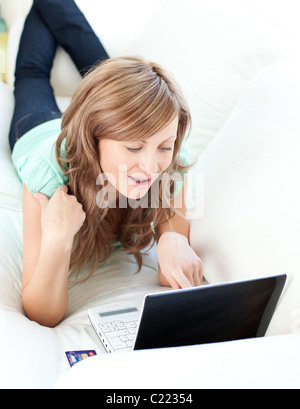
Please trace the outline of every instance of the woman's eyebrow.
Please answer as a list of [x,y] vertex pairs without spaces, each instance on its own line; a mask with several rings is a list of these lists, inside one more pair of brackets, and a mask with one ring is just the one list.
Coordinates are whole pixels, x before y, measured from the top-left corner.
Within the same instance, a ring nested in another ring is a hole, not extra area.
[[[174,139],[172,138],[176,139],[176,136],[172,136],[166,140],[160,143],[162,144],[170,140],[170,139]],[[145,140],[139,141],[143,144],[147,144],[147,141]]]

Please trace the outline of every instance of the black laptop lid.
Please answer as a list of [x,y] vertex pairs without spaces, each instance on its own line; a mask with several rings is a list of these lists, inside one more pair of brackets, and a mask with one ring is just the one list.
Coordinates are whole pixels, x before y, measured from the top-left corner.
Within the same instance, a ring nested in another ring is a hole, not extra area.
[[286,275],[215,285],[199,287],[186,290],[178,290],[150,295],[146,297],[139,329],[134,349],[147,349],[167,347],[172,347],[228,341],[264,336],[266,332],[285,284]]

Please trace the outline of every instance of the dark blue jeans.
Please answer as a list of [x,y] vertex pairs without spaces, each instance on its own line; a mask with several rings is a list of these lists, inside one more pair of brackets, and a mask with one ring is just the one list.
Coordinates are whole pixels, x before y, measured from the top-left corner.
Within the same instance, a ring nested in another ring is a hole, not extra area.
[[56,103],[52,88],[50,84],[50,75],[56,51],[58,45],[62,46],[70,55],[82,76],[94,65],[108,58],[108,55],[83,14],[72,0],[35,0],[30,12],[27,17],[22,35],[16,64],[15,79],[15,108],[11,124],[9,138],[10,146],[12,151],[17,140],[33,128],[47,121],[61,117],[61,113]]

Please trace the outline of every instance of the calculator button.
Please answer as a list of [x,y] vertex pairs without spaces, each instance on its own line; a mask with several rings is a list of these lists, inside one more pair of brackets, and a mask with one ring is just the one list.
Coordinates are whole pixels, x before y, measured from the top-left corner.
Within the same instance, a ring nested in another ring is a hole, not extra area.
[[110,329],[107,324],[99,324],[100,329],[105,333],[108,332],[110,332]]
[[137,330],[136,327],[134,328],[128,328],[128,332],[131,334],[136,334]]
[[114,349],[118,350],[119,349],[123,349],[121,348],[127,347],[126,343],[122,342],[120,338],[118,337],[112,337],[114,338],[110,338],[109,341],[111,345],[113,348]]
[[126,330],[121,330],[117,331],[113,331],[109,333],[106,333],[106,337],[109,339],[114,337],[118,337],[123,336],[128,334],[128,331]]
[[127,337],[129,341],[133,341],[135,338],[135,334],[128,334]]
[[134,321],[128,321],[130,322],[125,322],[126,329],[127,327],[128,329],[131,328],[136,328],[136,322]]
[[119,330],[126,329],[126,327],[123,321],[116,321],[115,324],[117,326]]
[[133,341],[127,341],[126,343],[127,347],[128,347],[132,348],[133,346]]
[[129,340],[127,335],[123,335],[125,336],[120,336],[121,341],[124,342],[128,341]]
[[119,329],[117,328],[116,324],[114,322],[111,322],[107,323],[107,324],[111,331],[115,331]]

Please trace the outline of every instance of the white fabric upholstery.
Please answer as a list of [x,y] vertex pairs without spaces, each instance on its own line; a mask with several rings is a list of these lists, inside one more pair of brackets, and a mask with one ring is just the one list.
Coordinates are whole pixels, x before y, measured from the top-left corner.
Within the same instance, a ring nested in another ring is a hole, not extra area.
[[[64,377],[55,385],[59,389],[107,389],[106,395],[114,395],[109,389],[141,389],[145,388],[150,389],[149,397],[159,389],[180,390],[192,391],[192,389],[200,390],[207,389],[272,389],[299,388],[300,358],[295,352],[298,348],[300,340],[300,334],[239,341],[220,344],[211,344],[199,346],[176,348],[172,348],[165,350],[152,350],[109,356],[91,358],[78,364]],[[130,367],[130,376],[127,375]],[[134,395],[139,396],[138,392]],[[154,400],[158,397],[154,396]]]
[[5,206],[15,209],[21,209],[21,205],[20,200],[22,193],[21,185],[13,167],[10,156],[10,150],[8,140],[8,134],[14,106],[14,98],[11,89],[0,81],[0,122],[1,126],[0,141],[0,204],[1,208]]
[[191,244],[203,259],[206,280],[211,283],[284,273],[288,274],[288,281],[283,297],[268,334],[292,332],[295,327],[295,317],[300,314],[299,292],[300,288],[300,263],[299,258],[300,232],[300,164],[299,160],[300,144],[300,85],[299,64],[275,64],[264,69],[251,81],[225,125],[200,159],[196,172],[204,172],[204,218],[191,220]]
[[202,153],[224,124],[234,107],[248,82],[264,67],[292,54],[294,49],[290,33],[276,22],[266,18],[247,1],[233,0],[226,1],[214,0],[188,0],[185,8],[181,0],[164,0],[160,9],[153,17],[139,37],[134,49],[134,53],[144,55],[148,58],[159,62],[171,71],[182,87],[191,109],[193,118],[193,128],[188,143],[192,156],[198,157]]
[[[194,213],[191,222],[191,244],[203,259],[205,276],[209,283],[247,278],[284,272],[288,274],[288,284],[269,331],[270,338],[158,351],[145,351],[122,356],[106,356],[89,322],[86,309],[104,302],[115,301],[130,297],[141,302],[145,293],[162,290],[158,283],[155,247],[145,260],[141,274],[133,275],[136,267],[133,258],[119,251],[114,254],[108,264],[86,283],[70,287],[70,303],[65,319],[54,330],[42,327],[24,317],[21,298],[22,254],[22,187],[12,167],[7,137],[14,103],[12,90],[14,65],[23,23],[22,17],[12,26],[9,39],[8,68],[9,86],[0,83],[0,347],[0,385],[4,388],[53,388],[61,378],[58,386],[98,386],[104,388],[133,387],[275,387],[299,387],[299,335],[291,333],[300,331],[299,278],[300,267],[297,252],[299,245],[299,133],[299,73],[292,63],[270,65],[291,56],[294,45],[287,30],[249,6],[250,1],[236,0],[189,1],[184,3],[180,0],[153,0],[151,10],[143,8],[141,0],[77,0],[111,55],[141,54],[166,66],[175,76],[182,86],[193,111],[194,125],[188,144],[190,152],[200,160],[192,176],[201,171],[204,182],[204,214],[197,219]],[[70,59],[59,49],[52,74],[52,83],[62,108],[68,105],[70,96],[80,79]],[[64,351],[95,349],[100,356],[81,363],[70,372]],[[122,372],[116,372],[124,364],[129,364],[129,375],[123,384]],[[117,9],[115,20],[110,18]]]

